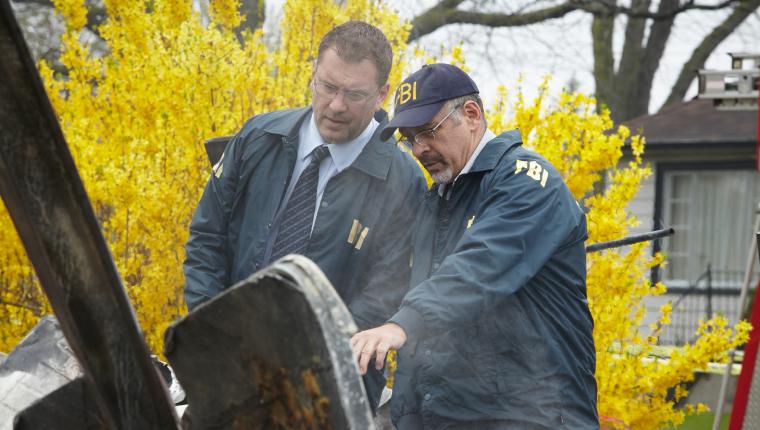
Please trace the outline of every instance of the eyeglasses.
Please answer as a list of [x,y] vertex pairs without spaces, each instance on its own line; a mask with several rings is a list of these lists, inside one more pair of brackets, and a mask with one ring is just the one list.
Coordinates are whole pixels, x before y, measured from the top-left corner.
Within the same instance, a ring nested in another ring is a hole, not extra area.
[[409,141],[416,144],[420,144],[426,141],[431,141],[435,140],[436,132],[441,126],[461,105],[457,105],[440,121],[433,127],[427,130],[422,131],[416,134],[409,139]]
[[370,96],[371,96],[376,92],[366,93],[362,91],[348,90],[344,90],[334,85],[320,79],[315,76],[313,80],[313,88],[318,95],[331,100],[335,98],[342,91],[344,100],[353,104],[359,104],[367,101]]

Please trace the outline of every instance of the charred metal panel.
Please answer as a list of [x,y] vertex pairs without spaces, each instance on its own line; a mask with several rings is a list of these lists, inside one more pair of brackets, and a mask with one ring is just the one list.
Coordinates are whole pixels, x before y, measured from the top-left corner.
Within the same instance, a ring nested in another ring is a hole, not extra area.
[[318,267],[304,256],[288,256],[199,307],[167,330],[165,353],[187,395],[190,428],[216,429],[255,428],[268,429],[293,428],[374,429],[367,400],[348,340],[356,327],[347,309]]
[[68,383],[39,400],[16,416],[14,423],[14,430],[35,430],[39,429],[58,430],[104,430],[108,429],[101,420],[94,397],[85,380],[80,377]]
[[0,192],[68,342],[78,358],[109,428],[167,429],[176,427],[176,418],[166,390],[150,360],[147,348],[84,189],[56,118],[9,4],[7,0],[0,0],[0,136]]

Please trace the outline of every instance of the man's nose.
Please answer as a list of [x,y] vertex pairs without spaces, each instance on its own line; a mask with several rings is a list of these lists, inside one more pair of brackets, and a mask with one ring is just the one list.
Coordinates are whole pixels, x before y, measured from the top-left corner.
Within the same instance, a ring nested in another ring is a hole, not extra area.
[[412,151],[415,156],[415,157],[419,158],[430,148],[423,142],[417,143],[412,140],[411,145],[412,143]]
[[339,92],[335,96],[330,102],[329,107],[334,112],[341,112],[347,110],[347,104],[345,103],[344,96],[343,92]]

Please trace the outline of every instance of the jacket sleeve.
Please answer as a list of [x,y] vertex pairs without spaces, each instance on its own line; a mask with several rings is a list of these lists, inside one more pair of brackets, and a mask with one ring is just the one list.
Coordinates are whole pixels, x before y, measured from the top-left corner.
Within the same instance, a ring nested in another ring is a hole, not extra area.
[[231,263],[229,253],[227,236],[229,215],[236,195],[238,177],[239,151],[241,151],[242,139],[239,133],[229,141],[219,162],[213,166],[211,174],[191,222],[188,241],[185,246],[186,254],[184,265],[185,284],[184,291],[185,298],[189,311],[216,295],[229,285],[229,270]]
[[[483,195],[472,225],[465,232],[450,255],[443,260],[439,269],[429,278],[412,289],[405,297],[400,310],[390,319],[403,327],[410,339],[418,340],[473,321],[496,307],[499,303],[525,286],[542,268],[557,249],[585,238],[585,216],[565,185],[558,172],[543,159],[532,155],[519,160],[505,158],[482,189]],[[530,170],[531,163],[537,163],[549,175],[542,186],[543,175]]]
[[412,226],[417,210],[427,186],[421,171],[413,165],[410,170],[414,169],[411,175],[405,175],[405,180],[399,180],[406,188],[406,193],[396,189],[387,191],[398,196],[393,210],[386,212],[392,216],[384,222],[385,226],[380,240],[370,256],[371,266],[368,270],[365,284],[360,292],[350,299],[348,306],[360,331],[381,325],[396,311],[409,288]]

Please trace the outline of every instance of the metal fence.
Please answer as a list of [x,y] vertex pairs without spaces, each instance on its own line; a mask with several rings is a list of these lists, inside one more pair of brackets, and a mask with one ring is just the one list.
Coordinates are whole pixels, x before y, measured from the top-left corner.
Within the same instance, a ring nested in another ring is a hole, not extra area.
[[[708,266],[707,270],[689,287],[668,287],[667,298],[672,301],[673,310],[671,314],[671,324],[663,328],[662,332],[659,338],[659,344],[679,346],[696,340],[696,333],[701,320],[706,320],[717,314],[725,316],[732,323],[737,321],[737,311],[744,274],[740,271],[727,271],[713,270]],[[659,312],[659,309],[650,309],[649,312]],[[751,292],[750,297],[755,296]]]

